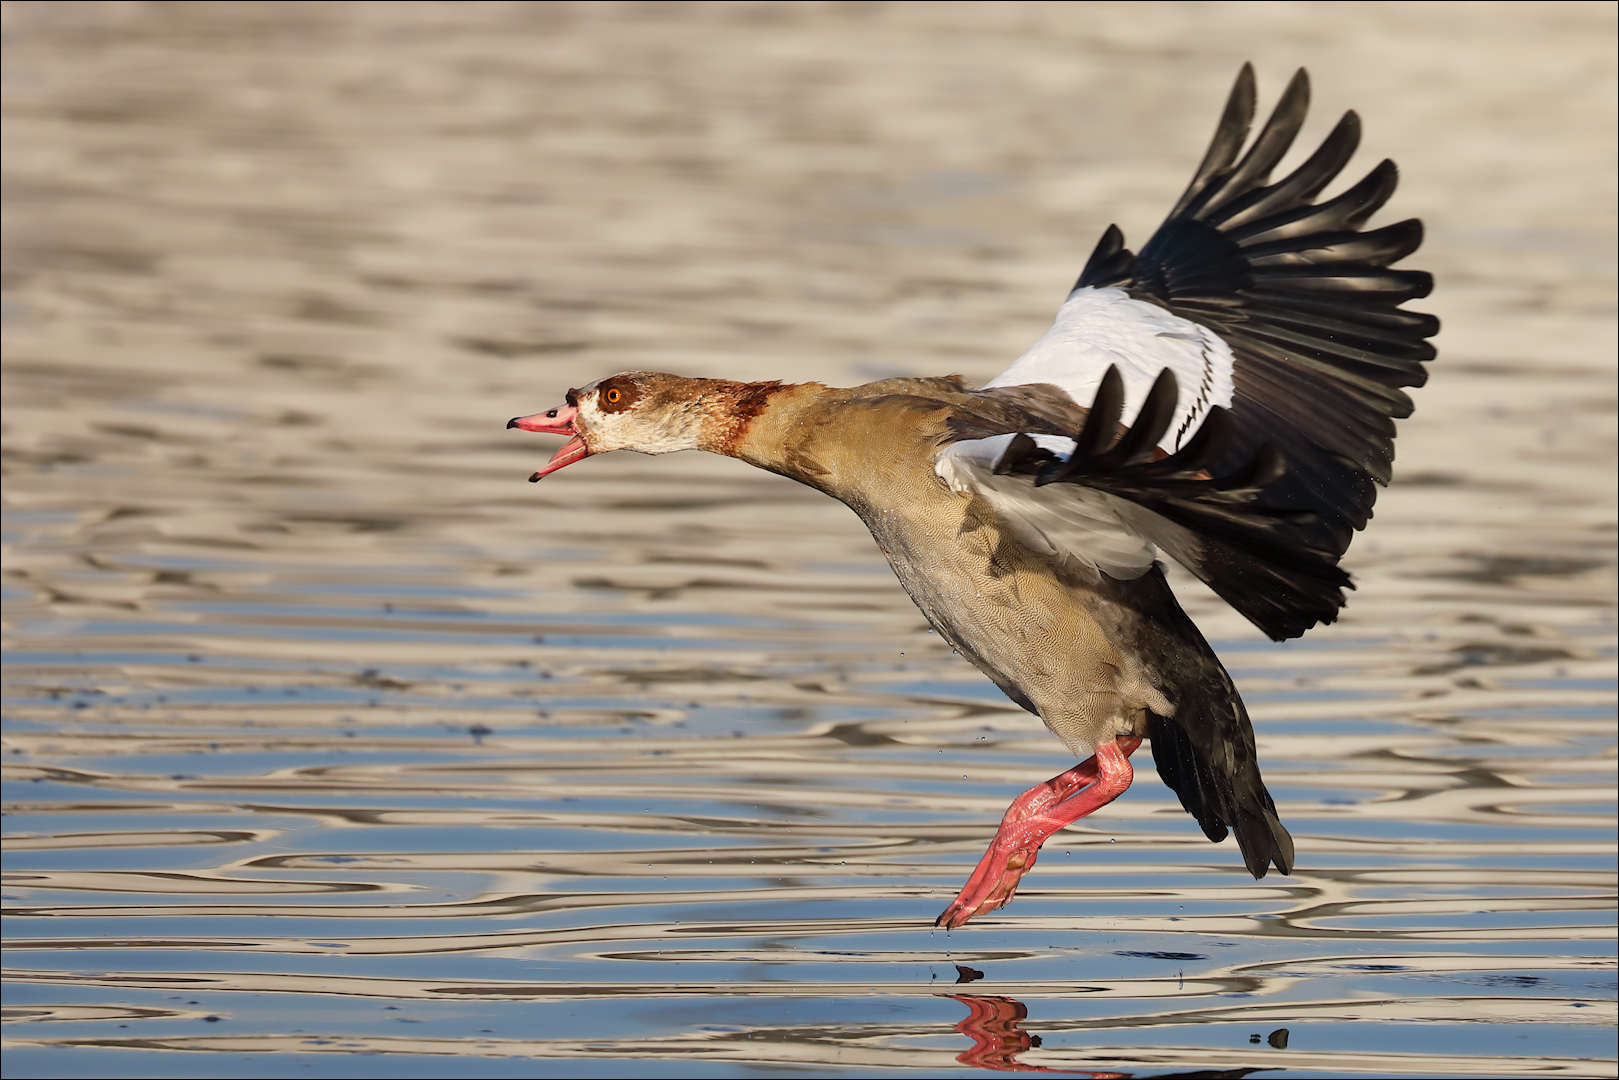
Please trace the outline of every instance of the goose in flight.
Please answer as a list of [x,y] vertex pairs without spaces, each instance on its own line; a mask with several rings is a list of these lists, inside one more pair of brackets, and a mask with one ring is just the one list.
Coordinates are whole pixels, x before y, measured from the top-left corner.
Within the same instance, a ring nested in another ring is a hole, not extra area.
[[814,383],[740,382],[627,371],[567,392],[565,405],[509,421],[509,427],[570,437],[532,480],[613,449],[655,454],[694,449],[728,455],[826,492],[860,515],[906,590],[938,633],[1020,706],[1038,715],[1081,763],[1015,798],[982,860],[936,924],[950,929],[1009,902],[1047,836],[1118,797],[1132,782],[1131,754],[1147,739],[1159,774],[1213,842],[1234,834],[1250,874],[1291,873],[1295,849],[1260,775],[1251,723],[1232,680],[1167,585],[1159,555],[1174,559],[1276,641],[1335,620],[1351,581],[1338,560],[1371,516],[1377,485],[1390,482],[1395,422],[1413,409],[1404,388],[1423,384],[1438,320],[1401,306],[1431,292],[1429,273],[1392,267],[1421,244],[1419,220],[1363,228],[1396,189],[1397,168],[1387,159],[1338,195],[1316,201],[1356,150],[1361,122],[1349,111],[1312,155],[1283,178],[1270,178],[1306,118],[1309,78],[1299,70],[1249,146],[1256,96],[1252,66],[1242,67],[1208,150],[1184,194],[1138,254],[1114,225],[1103,235],[1048,332],[996,379],[975,390],[959,377],[889,379],[843,389]]

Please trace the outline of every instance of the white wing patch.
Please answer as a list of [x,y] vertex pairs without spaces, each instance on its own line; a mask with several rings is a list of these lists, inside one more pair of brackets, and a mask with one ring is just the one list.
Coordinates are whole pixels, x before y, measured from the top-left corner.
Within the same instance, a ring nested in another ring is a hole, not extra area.
[[[1056,385],[1081,406],[1089,407],[1109,366],[1118,368],[1126,391],[1121,421],[1132,424],[1161,370],[1174,370],[1181,395],[1162,449],[1174,453],[1196,430],[1212,406],[1231,407],[1235,356],[1225,341],[1208,328],[1128,295],[1122,288],[1076,289],[1058,312],[1052,328],[1021,357],[984,388],[1045,383]],[[1155,527],[1161,520],[1125,500],[1081,485],[1064,484],[1035,488],[1030,476],[993,474],[1015,434],[950,443],[936,457],[935,472],[956,492],[983,498],[1021,541],[1040,553],[1128,581],[1146,572],[1157,558],[1157,547],[1134,526]],[[1074,446],[1073,438],[1030,434],[1037,444],[1066,460]]]
[[1125,397],[1122,421],[1130,425],[1160,372],[1167,367],[1175,372],[1181,396],[1162,449],[1173,453],[1195,432],[1212,404],[1230,408],[1234,391],[1232,372],[1235,360],[1228,344],[1211,330],[1145,301],[1132,298],[1121,288],[1077,288],[1058,312],[1052,328],[1022,356],[984,388],[1050,382],[1063,390],[1080,406],[1089,406],[1109,365],[1117,367],[1124,381]]
[[[1124,501],[1102,492],[1072,484],[1051,485],[1036,489],[1030,476],[995,475],[993,470],[1015,435],[1008,434],[983,439],[955,442],[945,447],[936,458],[935,472],[957,493],[982,497],[1021,541],[1039,553],[1101,571],[1116,579],[1132,580],[1148,570],[1156,558],[1156,548],[1124,524]],[[1054,436],[1036,435],[1035,442],[1065,458],[1073,450],[1073,440]]]

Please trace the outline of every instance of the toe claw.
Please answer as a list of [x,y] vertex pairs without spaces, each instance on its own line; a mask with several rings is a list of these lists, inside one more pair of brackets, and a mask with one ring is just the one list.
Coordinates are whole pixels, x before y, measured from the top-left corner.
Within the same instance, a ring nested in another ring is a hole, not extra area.
[[975,879],[969,882],[955,899],[935,921],[935,926],[950,929],[958,928],[974,917],[1003,907],[1012,900],[1023,873],[1034,860],[1020,853],[1012,858],[1018,865],[1009,866],[990,884]]

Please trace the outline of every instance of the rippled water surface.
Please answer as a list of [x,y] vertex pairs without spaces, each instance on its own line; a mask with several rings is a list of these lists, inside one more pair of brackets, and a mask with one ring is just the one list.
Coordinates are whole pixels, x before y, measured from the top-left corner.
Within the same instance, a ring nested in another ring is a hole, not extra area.
[[[1097,1076],[1615,1075],[1613,15],[1610,5],[256,5],[6,4],[5,697],[7,1073],[59,1076],[946,1074],[1046,1068]],[[1268,100],[1299,62],[1316,75],[1316,136],[1349,105],[1369,123],[1361,167],[1394,155],[1407,178],[1394,210],[1427,220],[1442,355],[1401,434],[1397,479],[1348,559],[1360,587],[1340,624],[1275,646],[1197,587],[1183,594],[1251,705],[1267,777],[1300,851],[1294,876],[1250,880],[1232,844],[1209,845],[1149,767],[1119,802],[1054,838],[1014,904],[947,936],[929,925],[965,878],[1012,794],[1071,765],[1059,744],[928,632],[852,513],[808,490],[721,458],[606,456],[525,485],[555,441],[502,430],[506,417],[555,405],[566,388],[622,368],[849,383],[896,373],[992,375],[1039,334],[1098,232],[1116,219],[1139,244],[1190,175],[1235,67],[1252,57]]]

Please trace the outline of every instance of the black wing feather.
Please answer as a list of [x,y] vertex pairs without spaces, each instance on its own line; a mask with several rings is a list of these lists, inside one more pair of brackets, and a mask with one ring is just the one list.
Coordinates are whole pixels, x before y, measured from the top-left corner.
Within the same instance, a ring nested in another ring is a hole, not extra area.
[[1185,445],[1174,454],[1154,458],[1172,419],[1178,395],[1176,375],[1167,368],[1160,373],[1129,430],[1118,434],[1123,379],[1110,365],[1068,459],[1058,459],[1022,434],[1012,441],[994,468],[996,475],[1018,473],[1032,476],[1035,486],[1069,482],[1116,495],[1161,518],[1137,523],[1142,535],[1164,547],[1222,597],[1277,639],[1298,635],[1317,621],[1331,621],[1344,603],[1343,588],[1352,587],[1348,575],[1338,567],[1338,552],[1325,546],[1301,542],[1293,532],[1312,512],[1273,501],[1272,494],[1287,474],[1285,454],[1267,443],[1233,469],[1211,476],[1210,467],[1225,459],[1238,431],[1230,413],[1217,406]]
[[[1230,580],[1208,582],[1272,637],[1294,636],[1318,621],[1331,622],[1342,603],[1326,604],[1320,588],[1331,576],[1316,572],[1324,559],[1333,566],[1371,515],[1378,485],[1392,479],[1394,423],[1413,409],[1404,388],[1423,385],[1439,320],[1398,306],[1430,293],[1433,279],[1425,272],[1389,268],[1420,247],[1422,224],[1412,219],[1367,232],[1360,228],[1396,191],[1398,170],[1386,159],[1350,188],[1320,203],[1312,202],[1348,163],[1360,140],[1360,119],[1350,111],[1303,164],[1272,184],[1269,176],[1292,145],[1309,106],[1309,81],[1304,70],[1296,74],[1246,154],[1238,156],[1252,126],[1256,93],[1252,66],[1243,66],[1208,151],[1181,199],[1138,256],[1129,250],[1118,227],[1109,227],[1074,287],[1118,287],[1213,330],[1230,345],[1236,360],[1228,442],[1205,466],[1214,476],[1234,476],[1260,458],[1267,446],[1285,462],[1285,472],[1264,486],[1265,504],[1303,513],[1270,515],[1258,536],[1228,520],[1163,503],[1154,510],[1191,529],[1217,528],[1217,539],[1244,554],[1217,571]],[[1312,571],[1272,597],[1255,596],[1269,572],[1253,560],[1281,560],[1289,547],[1307,552]]]

